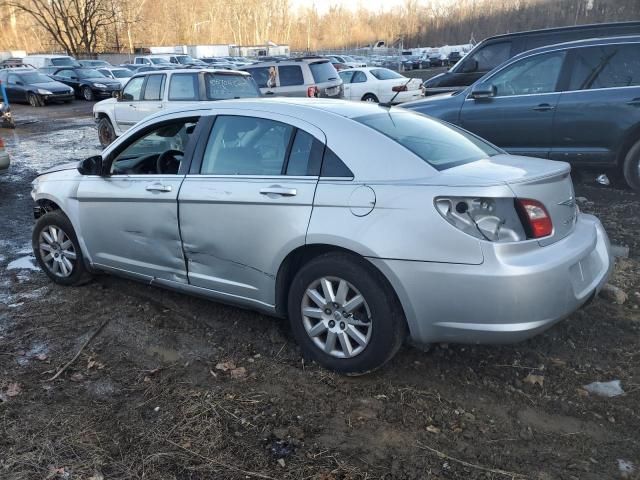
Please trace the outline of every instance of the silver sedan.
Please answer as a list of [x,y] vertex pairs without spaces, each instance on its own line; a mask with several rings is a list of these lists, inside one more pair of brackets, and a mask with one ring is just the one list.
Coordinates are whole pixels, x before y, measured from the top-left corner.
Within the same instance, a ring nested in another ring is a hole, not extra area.
[[578,212],[568,164],[510,155],[463,130],[413,112],[364,103],[316,99],[261,99],[229,101],[160,113],[143,120],[96,157],[49,171],[34,180],[32,196],[36,203],[32,246],[41,267],[55,283],[74,286],[89,280],[93,272],[111,272],[159,286],[289,318],[295,336],[305,355],[333,370],[356,375],[378,368],[394,355],[408,335],[415,342],[501,343],[523,340],[545,330],[580,307],[598,292],[611,271],[608,237],[597,218]]

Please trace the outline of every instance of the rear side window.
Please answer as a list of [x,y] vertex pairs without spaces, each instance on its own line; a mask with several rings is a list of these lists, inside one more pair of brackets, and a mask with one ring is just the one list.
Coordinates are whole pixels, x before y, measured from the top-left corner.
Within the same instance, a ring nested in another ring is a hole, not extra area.
[[573,49],[574,61],[568,90],[579,90],[623,87],[640,85],[640,44],[627,44],[623,45],[608,45]]
[[162,97],[162,93],[165,77],[165,75],[150,75],[147,80],[144,93],[143,100],[160,100]]
[[323,147],[322,143],[317,140],[311,135],[299,129],[296,132],[289,156],[286,171],[286,175],[297,176],[318,176],[320,167],[322,161]]
[[197,74],[174,74],[170,77],[169,92],[169,100],[179,101],[198,100],[198,79]]
[[269,79],[269,67],[256,67],[254,68],[247,68],[246,71],[250,73],[257,85],[261,88],[267,88],[267,83]]
[[343,162],[329,147],[325,147],[320,177],[332,177],[353,178],[354,176],[350,169]]
[[365,73],[361,71],[356,71],[358,72],[355,72],[352,78],[351,83],[366,83],[367,79]]
[[293,65],[291,66],[280,66],[278,67],[280,83],[280,87],[290,86],[294,86],[303,85],[304,81],[301,67],[297,65]]
[[317,62],[309,64],[310,69],[315,82],[320,83],[337,80],[339,75],[331,63],[327,61],[322,62]]
[[509,40],[504,42],[493,43],[485,46],[481,46],[476,52],[472,54],[460,64],[459,71],[468,72],[487,72],[509,59],[512,45]]
[[219,100],[239,98],[254,98],[260,95],[255,82],[251,76],[247,75],[216,73],[205,73],[205,83],[206,97],[210,100]]
[[354,118],[354,120],[367,126],[381,133],[404,147],[435,168],[441,170],[483,159],[501,153],[496,149],[476,137],[459,129],[423,115],[398,109],[384,113],[380,113]]

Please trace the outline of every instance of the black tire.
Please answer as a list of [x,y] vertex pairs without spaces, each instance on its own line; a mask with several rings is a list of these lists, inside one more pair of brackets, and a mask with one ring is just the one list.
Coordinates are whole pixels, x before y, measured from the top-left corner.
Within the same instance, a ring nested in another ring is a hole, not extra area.
[[117,138],[113,126],[108,118],[103,117],[99,121],[97,127],[99,140],[102,147],[105,148],[113,142]]
[[84,86],[82,89],[82,97],[87,101],[92,101],[96,98],[92,90],[89,86]]
[[367,93],[362,97],[362,101],[379,103],[379,101],[376,95],[369,93]]
[[29,104],[33,107],[39,107],[43,106],[44,102],[40,96],[34,93],[29,93],[27,97]]
[[[76,286],[84,284],[91,280],[92,276],[86,268],[81,250],[75,232],[71,223],[67,217],[61,211],[57,210],[46,213],[38,219],[34,227],[32,235],[32,247],[37,261],[40,267],[49,278],[55,283],[66,286]],[[72,244],[72,249],[75,254],[75,260],[72,261],[72,268],[67,276],[56,275],[43,257],[44,253],[41,247],[41,234],[44,230],[48,232],[49,227],[53,227],[57,230],[61,230]]]
[[[406,322],[400,305],[391,287],[382,274],[365,260],[354,255],[342,253],[329,253],[317,257],[305,264],[296,274],[290,287],[288,299],[288,313],[294,337],[300,346],[305,357],[314,360],[325,368],[344,374],[357,375],[368,373],[381,367],[395,355],[401,346],[407,334]],[[344,280],[356,288],[365,301],[369,312],[370,335],[367,345],[357,354],[349,358],[339,358],[326,352],[313,340],[305,327],[302,310],[308,288],[320,279],[327,277]]]
[[632,146],[625,157],[622,170],[626,183],[633,189],[640,192],[640,139]]

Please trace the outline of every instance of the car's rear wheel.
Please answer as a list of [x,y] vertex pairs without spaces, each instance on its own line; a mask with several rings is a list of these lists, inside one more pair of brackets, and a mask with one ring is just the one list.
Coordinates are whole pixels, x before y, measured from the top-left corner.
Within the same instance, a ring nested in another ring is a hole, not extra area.
[[97,127],[99,140],[102,147],[105,148],[109,145],[116,139],[116,135],[113,126],[108,118],[103,117],[99,121]]
[[362,97],[362,101],[368,102],[372,102],[379,103],[379,101],[377,97],[373,94],[370,93],[366,94]]
[[406,335],[406,324],[399,304],[390,286],[378,271],[364,260],[352,255],[340,253],[329,253],[315,258],[301,268],[292,282],[289,293],[288,311],[293,333],[305,356],[334,371],[354,375],[363,374],[379,368],[392,358],[400,347]]
[[33,93],[29,93],[28,96],[28,100],[29,104],[33,107],[41,107],[44,103],[42,99],[37,94]]
[[56,283],[68,286],[84,284],[91,279],[91,275],[86,269],[82,253],[74,230],[68,218],[61,212],[57,210],[46,213],[37,220],[32,235],[32,246],[37,262],[48,277]]
[[82,90],[82,94],[83,98],[87,101],[93,101],[95,97],[95,96],[91,88],[87,86],[84,86]]
[[635,190],[640,190],[640,140],[638,140],[631,148],[628,152],[623,163],[623,174],[628,185]]

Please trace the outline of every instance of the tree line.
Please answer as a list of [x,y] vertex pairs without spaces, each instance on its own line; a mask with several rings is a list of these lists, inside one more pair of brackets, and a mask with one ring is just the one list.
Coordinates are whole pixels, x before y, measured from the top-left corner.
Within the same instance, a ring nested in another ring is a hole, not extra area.
[[262,45],[269,41],[290,45],[294,51],[363,47],[379,40],[408,47],[467,43],[471,40],[478,41],[493,34],[548,27],[611,21],[640,20],[640,0],[456,0],[406,0],[396,7],[373,11],[361,6],[354,9],[336,5],[319,12],[312,1],[308,7],[293,9],[289,0],[192,0],[185,2],[170,0],[0,0],[0,50],[17,49],[31,52],[62,51],[75,55],[91,54],[99,52],[133,52],[136,48],[154,45],[216,44]]

